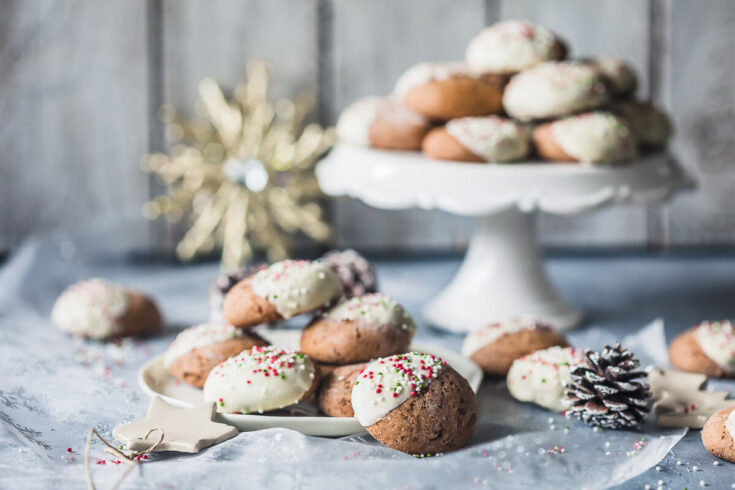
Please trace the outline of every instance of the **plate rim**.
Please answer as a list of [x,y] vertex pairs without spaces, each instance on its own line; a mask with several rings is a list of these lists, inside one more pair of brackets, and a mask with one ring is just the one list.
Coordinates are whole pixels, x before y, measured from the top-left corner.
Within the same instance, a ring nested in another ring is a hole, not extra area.
[[[236,427],[242,431],[241,426],[251,425],[260,427],[246,430],[258,430],[266,426],[274,428],[279,427],[292,428],[293,422],[300,424],[329,424],[330,431],[316,431],[320,433],[341,434],[347,435],[363,432],[364,428],[358,423],[356,417],[301,416],[297,417],[278,415],[244,414],[227,414],[218,412],[216,418]],[[451,365],[451,361],[460,358],[467,363],[468,370],[471,370],[470,377],[466,377],[474,393],[478,391],[485,373],[472,361],[447,347],[421,342],[411,344],[411,350],[429,352],[445,359]],[[168,403],[176,407],[185,408],[193,406],[189,402],[160,393],[153,389],[146,380],[146,374],[155,364],[163,362],[165,352],[153,356],[140,366],[137,372],[137,382],[142,391],[150,397],[160,397]],[[291,329],[274,329],[283,331]]]

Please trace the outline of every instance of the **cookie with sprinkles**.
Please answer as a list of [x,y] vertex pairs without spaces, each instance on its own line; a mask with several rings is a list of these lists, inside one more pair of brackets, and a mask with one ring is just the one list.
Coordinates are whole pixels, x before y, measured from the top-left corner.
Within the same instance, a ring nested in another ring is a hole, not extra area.
[[394,150],[418,150],[422,139],[430,127],[430,123],[426,117],[404,106],[400,103],[392,99],[384,97],[367,97],[353,103],[343,110],[337,122],[336,129],[337,136],[340,141],[362,146]]
[[425,155],[432,159],[472,162],[510,162],[521,159],[527,156],[530,150],[530,143],[527,131],[522,126],[511,120],[497,116],[488,116],[484,117],[469,117],[450,120],[445,126],[431,130],[422,143],[422,149]]
[[309,357],[298,351],[270,346],[256,346],[218,364],[209,374],[203,388],[204,400],[216,402],[218,412],[247,414],[266,412],[287,407],[307,399],[313,394],[318,385],[318,378],[315,366]]
[[351,402],[352,389],[358,376],[366,367],[366,363],[358,363],[342,366],[338,366],[325,375],[321,370],[320,372],[323,377],[316,395],[317,404],[322,412],[331,417],[353,417],[354,413]]
[[534,403],[553,411],[559,412],[563,411],[565,407],[562,402],[564,395],[564,388],[570,379],[570,368],[587,362],[583,350],[576,350],[570,347],[553,346],[549,348],[536,351],[513,361],[507,375],[507,383],[508,389],[512,396],[520,401]]
[[564,162],[578,162],[598,164],[623,162],[637,156],[637,146],[630,129],[625,121],[609,112],[598,111],[568,117],[538,126],[533,130],[533,140],[540,156],[545,159]]
[[216,365],[237,354],[254,346],[265,346],[269,343],[253,332],[235,327],[225,323],[210,322],[188,328],[179,333],[168,349],[164,356],[164,364],[172,375],[196,387],[202,388],[209,373]]
[[539,64],[514,76],[507,85],[503,97],[503,107],[508,115],[522,121],[551,119],[601,107],[609,99],[609,93],[597,70],[585,64],[574,62],[559,62],[551,61]]
[[461,117],[478,116],[501,113],[503,88],[507,80],[507,76],[489,75],[473,75],[464,62],[437,63],[423,62],[410,67],[398,80],[394,90],[394,96],[406,106],[432,120],[445,121]]
[[352,406],[356,417],[362,426],[377,440],[388,447],[411,454],[436,454],[458,449],[465,445],[473,434],[477,419],[477,404],[476,397],[467,381],[439,357],[421,352],[412,352],[379,359],[369,364],[357,377],[352,390]]
[[162,324],[162,317],[155,303],[141,292],[98,278],[93,278],[73,284],[63,291],[54,304],[51,314],[52,321],[62,330],[77,336],[103,340],[118,336],[132,336],[149,334],[161,328]]
[[686,371],[706,374],[713,377],[730,378],[735,378],[735,327],[731,321],[721,320],[712,322],[706,321],[688,330],[674,338],[669,347],[668,351],[670,362],[679,369]]
[[487,373],[499,376],[505,376],[514,360],[536,351],[554,346],[566,347],[568,344],[564,336],[553,329],[550,325],[528,318],[513,317],[501,321],[489,323],[471,332],[466,336],[462,348],[462,354],[475,362]]
[[331,303],[342,295],[342,287],[338,277],[331,269],[322,263],[300,260],[285,260],[274,264],[239,282],[226,294],[223,307],[225,319],[232,325],[243,328],[289,318],[299,314],[315,310]]
[[496,23],[484,29],[473,38],[468,45],[466,52],[466,58],[468,66],[473,73],[513,74],[536,65],[545,61],[565,59],[567,51],[566,46],[548,29],[524,19],[514,19]]
[[609,55],[602,55],[580,60],[584,63],[592,67],[597,71],[613,97],[621,99],[629,97],[633,95],[638,85],[637,77],[633,67],[625,61],[617,57]]
[[407,351],[414,334],[416,326],[412,318],[399,303],[384,294],[372,293],[347,300],[335,306],[316,318],[304,329],[301,339],[301,350],[319,362],[339,365],[360,362]]
[[728,462],[735,463],[735,405],[718,411],[711,416],[705,424],[702,430],[701,434],[703,445],[711,454]]

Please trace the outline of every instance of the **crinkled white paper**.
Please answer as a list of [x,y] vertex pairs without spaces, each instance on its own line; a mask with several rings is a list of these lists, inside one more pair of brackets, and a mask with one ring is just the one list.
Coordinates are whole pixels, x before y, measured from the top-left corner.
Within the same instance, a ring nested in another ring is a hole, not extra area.
[[[143,417],[148,403],[135,381],[137,368],[150,356],[163,352],[178,328],[199,322],[207,317],[206,292],[216,268],[211,265],[135,265],[113,260],[77,256],[68,261],[61,258],[54,242],[33,242],[22,249],[0,273],[0,432],[0,486],[42,488],[83,486],[83,446],[90,425],[110,439],[113,426]],[[278,428],[245,434],[196,455],[156,453],[129,476],[128,488],[214,488],[221,487],[326,488],[340,485],[355,488],[453,488],[468,487],[601,488],[621,483],[656,465],[682,437],[686,431],[659,429],[650,419],[643,431],[595,431],[576,421],[512,399],[501,380],[486,380],[479,393],[480,421],[469,448],[436,457],[420,459],[382,447],[366,434],[337,440],[311,437]],[[55,297],[69,282],[97,275],[151,292],[163,307],[169,326],[162,336],[144,341],[126,340],[116,345],[76,340],[55,329],[47,318]],[[659,362],[665,350],[662,325],[655,322],[624,342],[646,362]],[[95,481],[107,488],[124,470],[95,443],[92,464]],[[577,347],[598,347],[615,341],[614,336],[599,329],[570,333],[571,341]],[[419,330],[420,340],[458,347],[461,340],[424,329]],[[401,291],[390,291],[401,301]]]

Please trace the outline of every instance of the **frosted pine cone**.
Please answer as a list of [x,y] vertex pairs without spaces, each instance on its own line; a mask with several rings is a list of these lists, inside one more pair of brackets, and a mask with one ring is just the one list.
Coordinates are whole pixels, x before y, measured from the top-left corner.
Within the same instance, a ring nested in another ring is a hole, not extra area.
[[589,425],[612,429],[639,428],[649,411],[648,400],[651,396],[646,373],[638,369],[641,362],[629,351],[616,343],[614,347],[606,346],[600,353],[590,350],[584,351],[588,362],[573,368],[570,372],[570,381],[565,390],[564,405],[568,407],[566,413],[581,420]]
[[377,284],[375,275],[371,266],[367,259],[353,249],[348,249],[343,251],[333,250],[324,255],[320,260],[327,266],[335,272],[343,286],[343,299],[348,299],[377,291]]

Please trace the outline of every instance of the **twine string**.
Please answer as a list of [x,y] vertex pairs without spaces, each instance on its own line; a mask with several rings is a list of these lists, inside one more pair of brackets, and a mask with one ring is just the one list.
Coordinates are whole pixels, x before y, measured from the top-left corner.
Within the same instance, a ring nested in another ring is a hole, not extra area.
[[113,445],[101,436],[93,426],[88,433],[85,448],[85,472],[88,490],[95,490],[95,486],[92,478],[90,462],[91,444],[93,435],[97,437],[101,442],[107,446],[103,451],[117,457],[128,465],[125,471],[115,482],[112,489],[117,490],[120,485],[131,471],[139,462],[139,457],[153,451],[163,442],[165,434],[162,428],[155,427],[148,430],[143,439],[147,440],[152,433],[158,431],[160,434],[158,440],[145,450],[124,452]]

